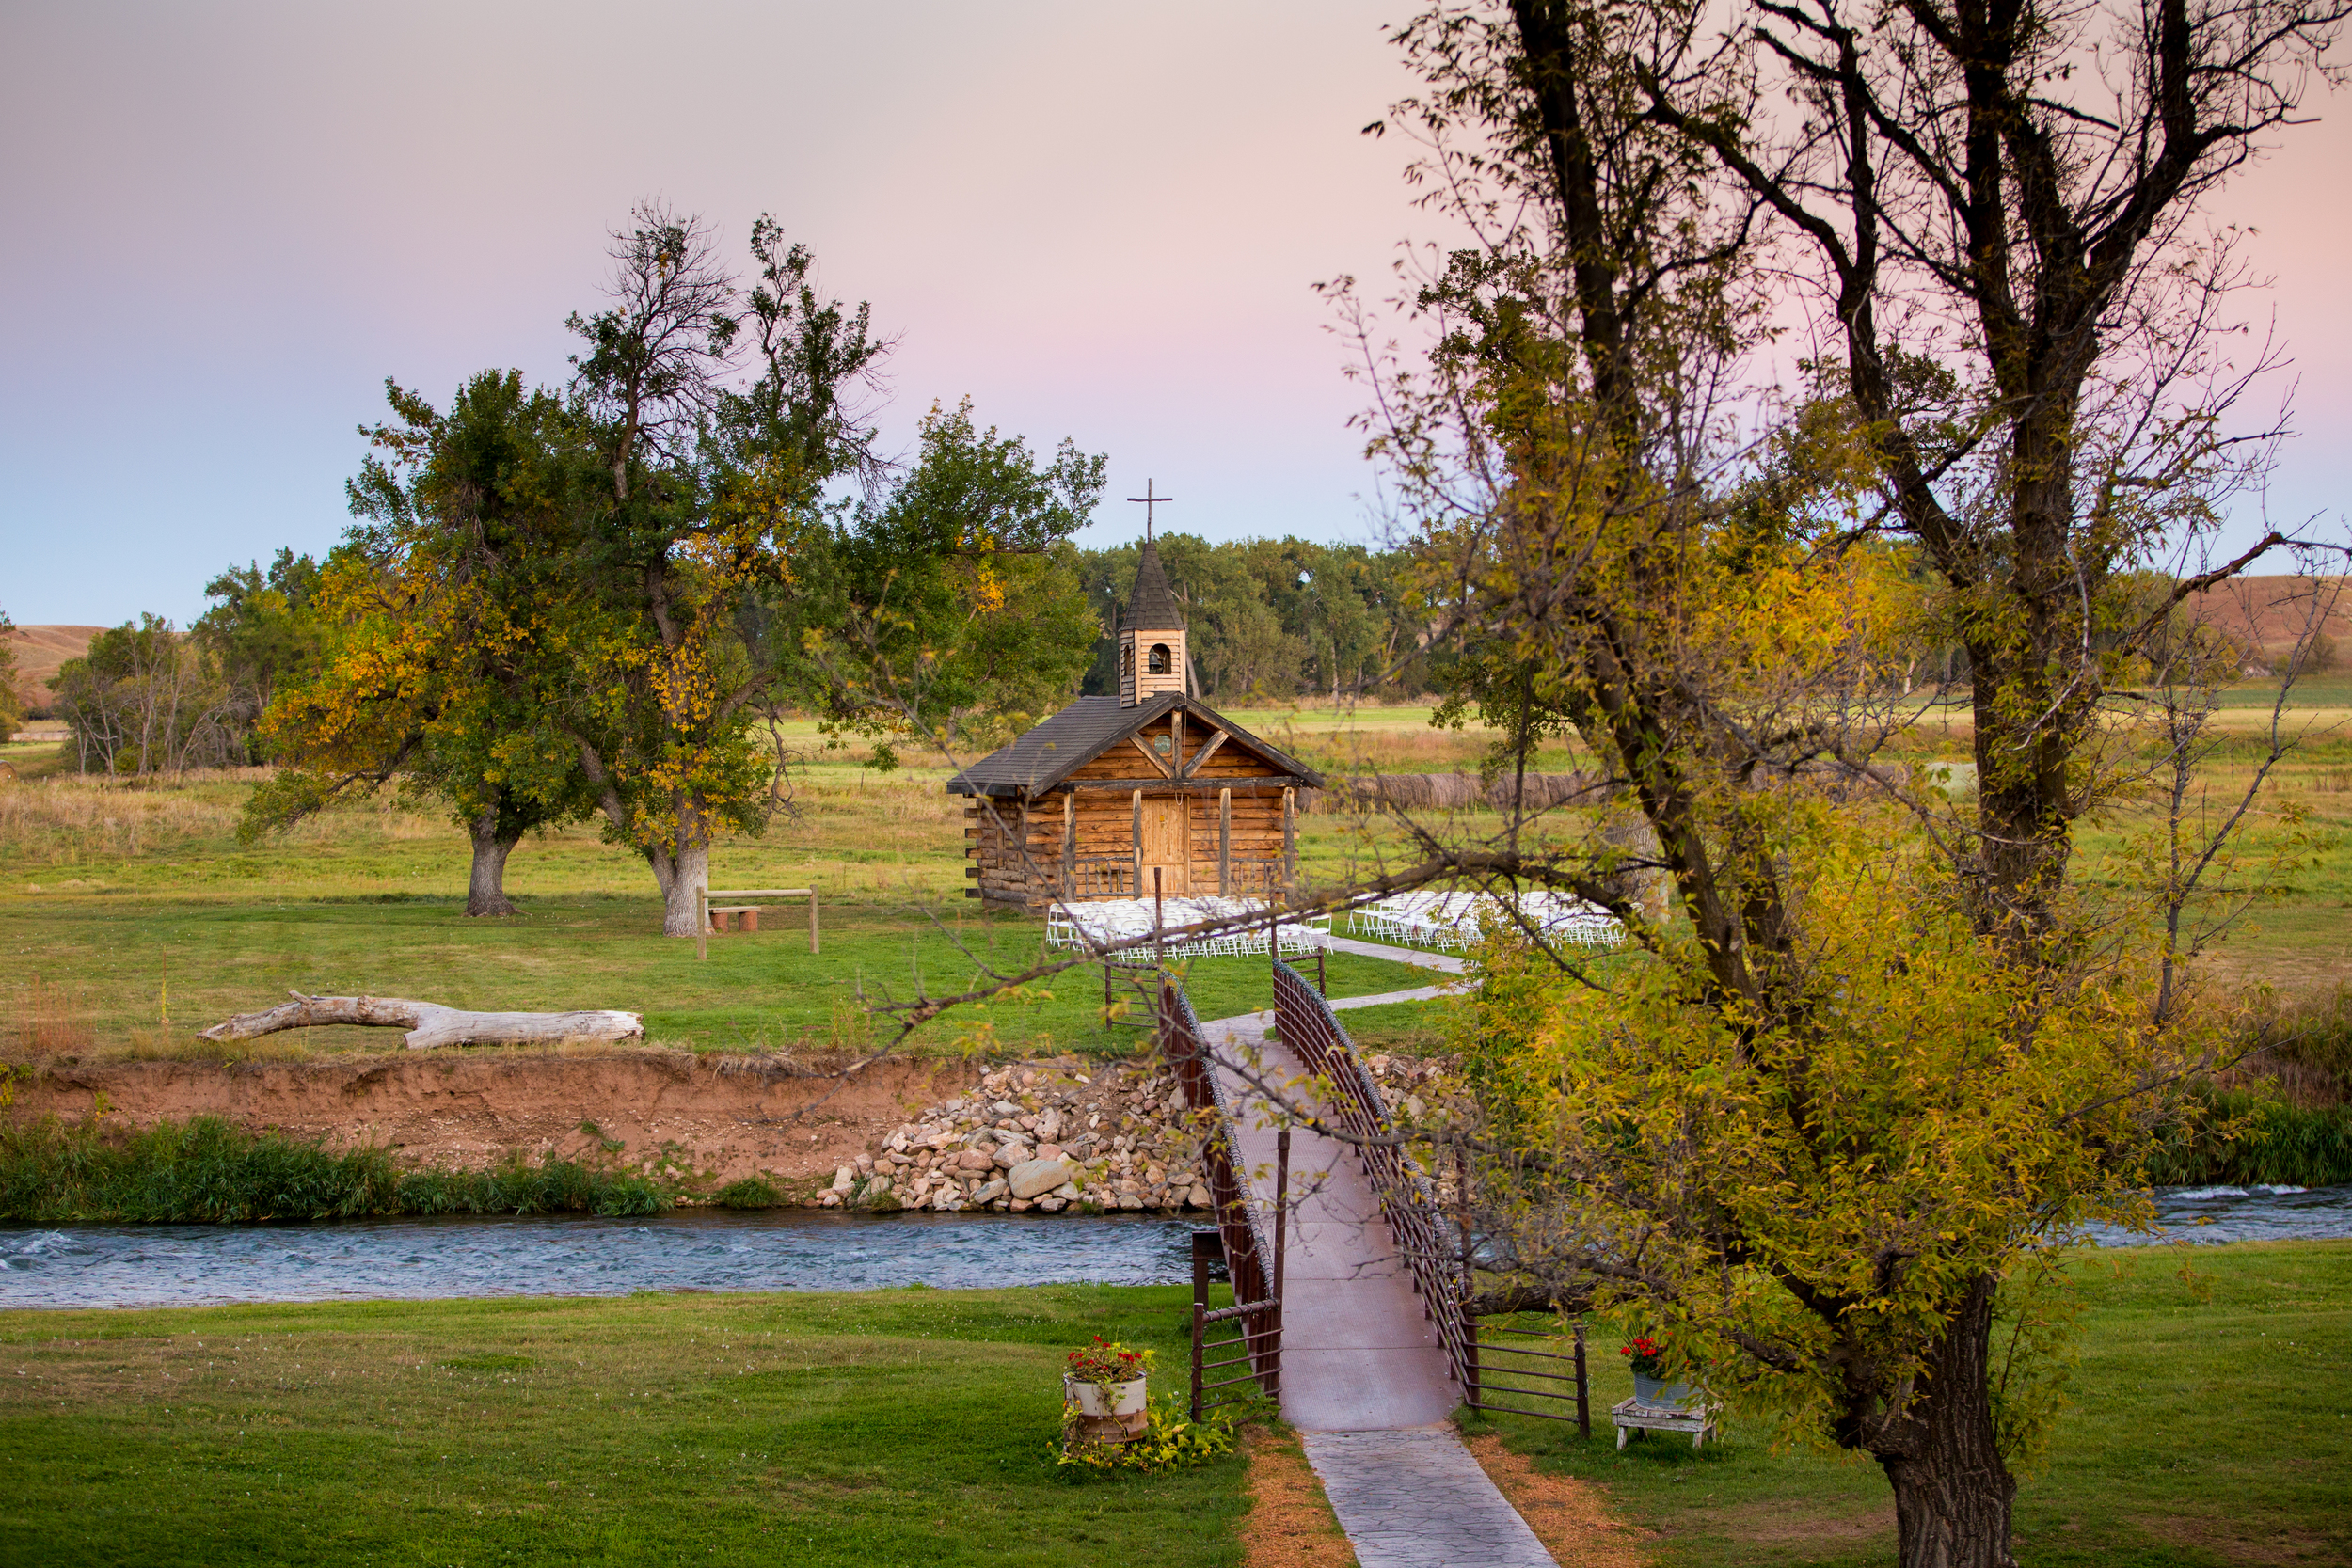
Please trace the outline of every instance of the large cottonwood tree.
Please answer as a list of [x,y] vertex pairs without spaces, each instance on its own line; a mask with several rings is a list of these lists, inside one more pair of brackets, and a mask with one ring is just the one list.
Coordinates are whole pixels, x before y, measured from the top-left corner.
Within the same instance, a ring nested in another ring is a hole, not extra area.
[[[2186,791],[2217,673],[2195,639],[2160,638],[2169,607],[2280,542],[2206,565],[2224,498],[2263,449],[2226,437],[2222,419],[2251,371],[2222,353],[2232,264],[2198,206],[2294,109],[2344,13],[2335,4],[1963,4],[1758,0],[1744,8],[1514,0],[1431,10],[1397,35],[1428,89],[1387,122],[1422,135],[1428,198],[1474,235],[1421,281],[1411,304],[1436,331],[1425,367],[1385,366],[1374,445],[1393,463],[1458,635],[1519,681],[1522,708],[1565,716],[1600,765],[1606,802],[1646,822],[1654,851],[1605,835],[1606,812],[1471,844],[1424,831],[1424,870],[1569,888],[1617,910],[1647,956],[1606,974],[1505,942],[1462,1035],[1477,1114],[1458,1133],[1498,1254],[1550,1289],[1598,1292],[1666,1329],[1685,1362],[1884,1466],[1906,1564],[2007,1564],[2013,1457],[2045,1410],[2024,1357],[2005,1361],[1994,1325],[2045,1322],[2020,1299],[2072,1226],[2138,1214],[2141,1160],[2169,1087],[2204,1060],[2185,970],[2213,874]],[[1968,649],[1979,795],[1959,805],[1873,761],[1906,723],[1899,650],[1939,628]],[[1764,342],[1804,311],[1820,351],[1785,401],[1806,416],[1740,464]],[[2109,887],[2070,880],[2077,821],[2125,805],[2152,806]],[[1646,921],[1621,875],[1637,860],[1670,877],[1687,924]],[[2174,567],[2167,603],[2126,615],[2116,579],[2151,564]]]
[[409,797],[447,809],[471,841],[467,914],[481,917],[516,913],[503,881],[508,858],[526,832],[585,816],[591,803],[574,744],[557,724],[548,656],[568,592],[568,557],[563,553],[567,423],[562,403],[508,370],[472,376],[442,411],[416,393],[387,384],[394,420],[368,430],[374,451],[348,488],[356,526],[326,565],[307,608],[327,641],[313,672],[278,687],[262,717],[261,734],[285,766],[251,797],[240,831],[246,836],[291,825],[343,795],[396,781]]

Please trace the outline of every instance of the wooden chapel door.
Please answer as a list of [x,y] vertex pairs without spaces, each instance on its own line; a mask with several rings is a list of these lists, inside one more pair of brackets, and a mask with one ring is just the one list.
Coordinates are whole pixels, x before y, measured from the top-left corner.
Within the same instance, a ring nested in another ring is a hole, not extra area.
[[1139,858],[1141,868],[1140,896],[1148,898],[1152,895],[1154,868],[1160,872],[1160,892],[1168,896],[1189,894],[1189,842],[1186,798],[1183,796],[1146,796],[1141,802]]

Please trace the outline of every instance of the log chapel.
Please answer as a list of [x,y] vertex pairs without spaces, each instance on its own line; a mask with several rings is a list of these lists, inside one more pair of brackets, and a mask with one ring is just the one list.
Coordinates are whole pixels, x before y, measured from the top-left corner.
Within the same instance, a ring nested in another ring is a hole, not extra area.
[[1146,537],[1133,591],[1117,628],[1118,695],[1084,696],[954,777],[946,788],[972,800],[965,810],[966,894],[993,904],[1040,909],[1052,902],[1177,895],[1260,895],[1295,879],[1297,791],[1324,784],[1317,773],[1206,707],[1192,693],[1185,624],[1151,538]]

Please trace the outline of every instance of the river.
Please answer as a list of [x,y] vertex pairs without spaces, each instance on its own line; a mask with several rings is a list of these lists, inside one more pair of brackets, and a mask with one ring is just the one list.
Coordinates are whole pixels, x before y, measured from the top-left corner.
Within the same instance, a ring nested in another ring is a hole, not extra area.
[[[913,1213],[875,1216],[801,1211],[693,1211],[638,1220],[584,1217],[410,1219],[257,1227],[128,1226],[0,1228],[0,1307],[171,1307],[242,1302],[626,1293],[640,1291],[869,1290],[919,1284],[947,1289],[1063,1283],[1179,1284],[1189,1277],[1189,1220],[1124,1214],[1095,1217]],[[2095,1227],[2090,1239],[2104,1245],[2352,1237],[2352,1185],[2320,1189],[2204,1187],[2158,1192],[2159,1232],[2140,1237]]]

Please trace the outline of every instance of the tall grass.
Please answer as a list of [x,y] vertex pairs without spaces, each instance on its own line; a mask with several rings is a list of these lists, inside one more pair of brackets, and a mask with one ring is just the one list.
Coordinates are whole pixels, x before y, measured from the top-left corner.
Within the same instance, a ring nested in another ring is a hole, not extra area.
[[2198,1100],[2176,1135],[2150,1164],[2150,1180],[2158,1186],[2255,1183],[2313,1187],[2352,1183],[2352,1105],[2308,1106],[2284,1103],[2259,1088],[2220,1089]]
[[670,1207],[672,1196],[647,1178],[549,1159],[534,1165],[517,1162],[485,1172],[404,1170],[383,1148],[366,1148],[337,1154],[318,1144],[241,1130],[213,1117],[164,1123],[126,1135],[111,1135],[90,1123],[64,1123],[54,1117],[0,1127],[0,1220],[46,1224],[103,1222],[221,1224],[321,1220],[411,1214],[473,1214],[571,1212],[612,1215],[644,1214]]

